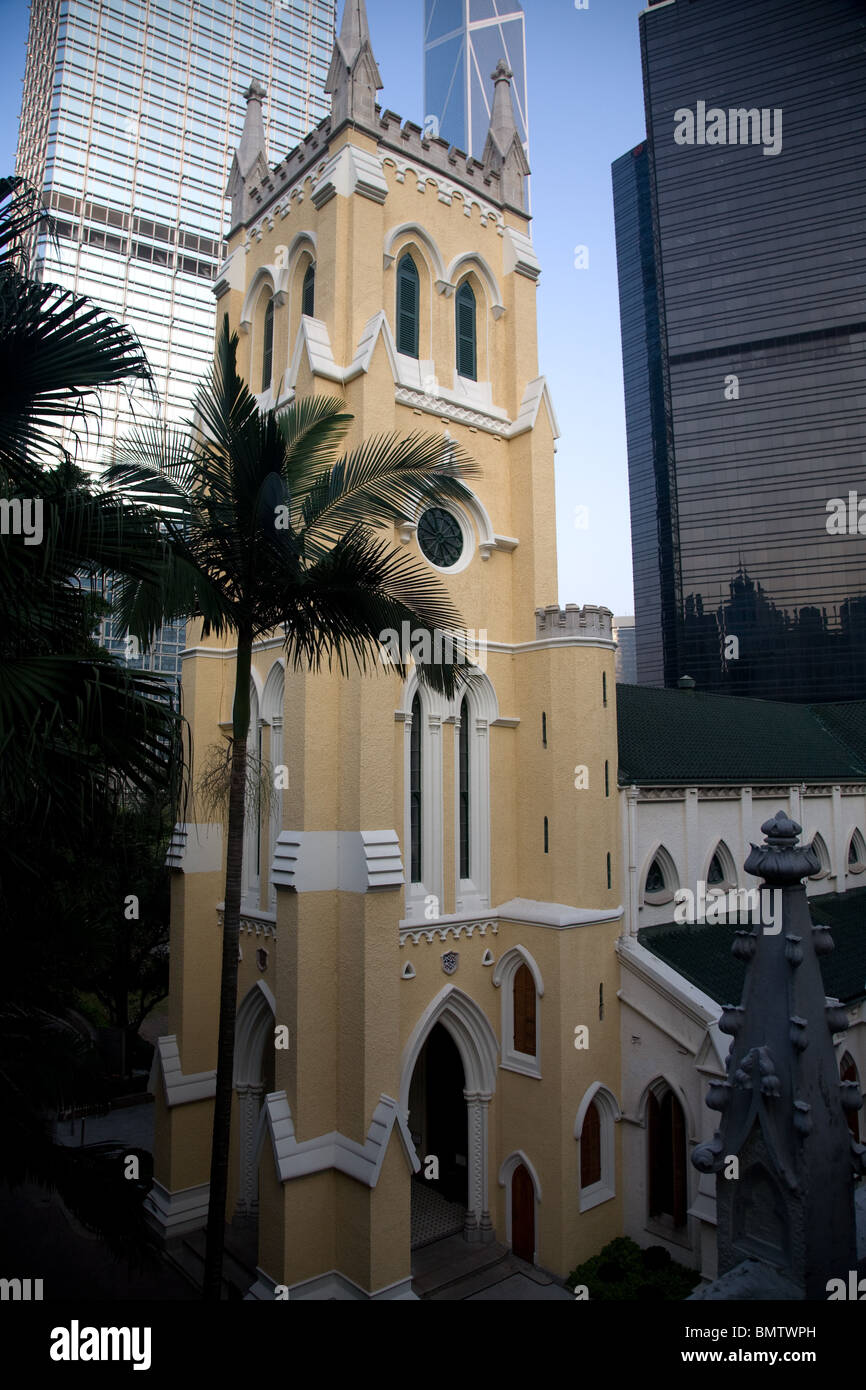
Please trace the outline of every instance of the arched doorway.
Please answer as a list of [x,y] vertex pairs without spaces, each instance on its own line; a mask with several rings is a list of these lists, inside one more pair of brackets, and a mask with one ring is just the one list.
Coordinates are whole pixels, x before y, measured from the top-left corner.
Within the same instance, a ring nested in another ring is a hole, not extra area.
[[238,1099],[238,1193],[231,1225],[249,1254],[257,1255],[259,1196],[258,1158],[259,1154],[260,1118],[265,1096],[275,1089],[275,1062],[274,1031],[275,1001],[267,985],[260,979],[249,991],[239,1006],[237,1018],[234,1075],[234,1086]]
[[531,1176],[525,1166],[521,1163],[515,1167],[512,1177],[511,1207],[512,1247],[514,1254],[530,1263],[534,1263],[535,1253],[535,1192]]
[[468,1132],[464,1069],[457,1045],[440,1021],[430,1030],[414,1069],[409,1094],[409,1127],[422,1167],[412,1180],[412,1248],[463,1231],[468,1201]]
[[[488,1187],[488,1107],[495,1089],[498,1052],[496,1037],[484,1012],[472,998],[453,985],[446,985],[422,1013],[405,1046],[401,1066],[400,1106],[403,1116],[416,1136],[415,1145],[423,1176],[425,1156],[436,1151],[425,1147],[425,1132],[417,1127],[417,1116],[421,1114],[420,1095],[421,1080],[415,1080],[416,1070],[429,1038],[440,1023],[457,1052],[462,1069],[462,1096],[466,1125],[466,1206],[463,1233],[467,1240],[492,1241],[494,1234],[489,1210]],[[436,1083],[433,1095],[434,1111],[438,1100],[442,1110],[443,1094],[447,1091],[438,1131],[448,1143],[453,1143],[456,1127],[456,1094],[460,1094],[460,1083],[453,1060],[449,1064],[451,1080],[450,1085]],[[464,1166],[456,1160],[461,1151],[454,1146],[451,1170],[456,1192],[457,1174]],[[410,1122],[413,1101],[416,1119]],[[433,1045],[442,1053],[442,1042]],[[425,1115],[429,1109],[425,1091]]]

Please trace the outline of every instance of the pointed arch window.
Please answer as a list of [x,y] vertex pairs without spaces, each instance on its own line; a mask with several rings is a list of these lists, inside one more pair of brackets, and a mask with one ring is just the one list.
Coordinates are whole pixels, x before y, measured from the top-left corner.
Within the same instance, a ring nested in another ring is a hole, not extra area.
[[274,312],[274,301],[272,296],[268,301],[265,311],[263,329],[262,378],[261,390],[265,391],[270,387],[271,383],[273,364]]
[[315,308],[315,265],[310,261],[304,276],[302,291],[302,314],[314,318]]
[[859,829],[855,829],[850,839],[847,857],[847,865],[849,873],[860,873],[866,870],[866,842]]
[[456,294],[456,362],[458,375],[477,381],[476,316],[476,301],[474,293],[468,281],[464,281]]
[[410,740],[410,845],[411,881],[419,884],[422,880],[422,718],[420,696],[416,694],[412,702]]
[[459,844],[460,876],[463,880],[471,877],[470,794],[470,766],[469,705],[467,699],[464,695],[460,710],[459,749]]
[[515,972],[513,984],[513,1047],[516,1052],[532,1057],[536,1057],[536,989],[535,982],[527,965],[523,963]]
[[592,1100],[586,1110],[580,1137],[580,1188],[585,1189],[601,1181],[602,1172],[601,1155],[601,1122],[597,1104]]
[[419,354],[420,285],[418,272],[412,257],[407,253],[401,259],[398,266],[397,281],[397,350],[402,354],[417,358]]
[[677,1229],[686,1225],[687,1197],[686,1138],[685,1117],[681,1105],[671,1090],[667,1088],[660,1098],[651,1091],[648,1103],[649,1179],[649,1216],[670,1223]]

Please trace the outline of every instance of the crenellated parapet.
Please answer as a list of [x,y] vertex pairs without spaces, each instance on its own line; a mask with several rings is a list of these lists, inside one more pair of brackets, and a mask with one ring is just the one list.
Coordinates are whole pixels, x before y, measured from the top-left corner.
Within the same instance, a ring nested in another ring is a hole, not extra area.
[[575,604],[567,604],[564,609],[554,605],[536,609],[536,637],[584,637],[588,639],[600,639],[613,640],[612,628],[613,612],[609,608],[586,604],[582,607]]

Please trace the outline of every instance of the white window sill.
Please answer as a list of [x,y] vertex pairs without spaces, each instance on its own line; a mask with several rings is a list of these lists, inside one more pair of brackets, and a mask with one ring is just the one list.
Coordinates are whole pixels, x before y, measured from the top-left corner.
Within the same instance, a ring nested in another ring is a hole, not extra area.
[[504,1055],[499,1068],[537,1079],[541,1079],[541,1073],[540,1064],[537,1059],[524,1054],[509,1052]]
[[602,1181],[580,1191],[579,1208],[581,1212],[587,1211],[605,1202],[614,1198],[616,1194],[614,1189]]

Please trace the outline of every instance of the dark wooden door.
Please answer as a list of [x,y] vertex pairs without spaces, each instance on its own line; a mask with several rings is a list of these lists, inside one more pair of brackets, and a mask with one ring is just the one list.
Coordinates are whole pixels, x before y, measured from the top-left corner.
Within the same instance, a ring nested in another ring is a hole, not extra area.
[[512,1179],[512,1249],[514,1254],[530,1263],[534,1263],[535,1247],[534,1216],[535,1197],[532,1180],[525,1166],[521,1164],[515,1169]]

